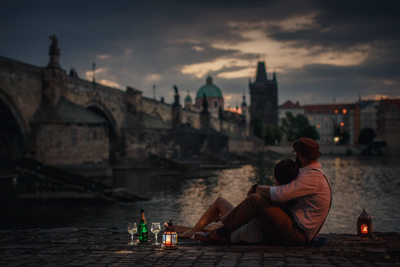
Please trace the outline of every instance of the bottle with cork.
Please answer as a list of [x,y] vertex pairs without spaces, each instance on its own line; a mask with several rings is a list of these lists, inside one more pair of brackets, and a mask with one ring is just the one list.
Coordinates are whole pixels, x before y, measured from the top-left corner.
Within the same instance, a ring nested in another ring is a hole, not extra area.
[[140,211],[141,211],[139,223],[138,228],[138,232],[139,242],[142,243],[147,243],[148,241],[148,228],[147,223],[144,212],[144,211],[143,207]]

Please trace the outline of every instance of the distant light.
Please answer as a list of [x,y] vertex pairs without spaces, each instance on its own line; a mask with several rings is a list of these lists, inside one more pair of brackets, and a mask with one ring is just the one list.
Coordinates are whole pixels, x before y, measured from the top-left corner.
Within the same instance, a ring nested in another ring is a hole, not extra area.
[[318,129],[322,127],[320,126],[322,125],[318,124],[316,126]]
[[340,138],[336,136],[334,138],[334,142],[337,143],[339,142]]
[[343,127],[344,125],[343,121],[342,123],[341,121],[340,126]]
[[342,111],[343,114],[346,114],[347,112],[346,108],[345,110],[344,108]]
[[339,109],[335,109],[334,112],[336,114],[338,114],[339,111],[337,110]]

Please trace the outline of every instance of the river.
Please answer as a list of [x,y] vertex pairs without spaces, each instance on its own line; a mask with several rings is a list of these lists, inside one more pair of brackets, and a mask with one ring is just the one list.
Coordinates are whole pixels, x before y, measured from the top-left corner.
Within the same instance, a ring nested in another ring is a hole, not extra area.
[[[114,227],[122,230],[129,221],[138,221],[140,207],[144,208],[148,222],[172,220],[176,224],[192,226],[204,210],[219,196],[225,197],[234,204],[238,204],[246,195],[248,189],[254,181],[263,184],[273,184],[272,169],[275,162],[266,162],[260,166],[244,165],[238,168],[213,171],[212,175],[201,173],[192,173],[191,178],[162,175],[155,175],[148,171],[115,171],[114,186],[127,187],[133,193],[140,196],[152,198],[151,200],[132,203],[122,203],[105,206],[84,205],[80,206],[19,206],[6,214],[6,218],[2,221],[1,228],[64,227],[70,226],[81,227]],[[356,233],[356,221],[363,208],[372,216],[374,231],[385,232],[400,232],[400,171],[399,158],[387,157],[322,157],[320,161],[331,182],[333,191],[333,205],[321,233]]]

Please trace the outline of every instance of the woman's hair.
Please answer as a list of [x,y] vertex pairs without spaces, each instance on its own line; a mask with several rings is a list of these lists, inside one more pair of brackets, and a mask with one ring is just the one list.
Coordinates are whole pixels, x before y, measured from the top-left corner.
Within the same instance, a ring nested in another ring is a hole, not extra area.
[[292,181],[297,177],[299,170],[299,169],[297,165],[294,160],[288,159],[284,159],[282,160],[274,166],[274,175],[279,184],[283,185],[288,183]]

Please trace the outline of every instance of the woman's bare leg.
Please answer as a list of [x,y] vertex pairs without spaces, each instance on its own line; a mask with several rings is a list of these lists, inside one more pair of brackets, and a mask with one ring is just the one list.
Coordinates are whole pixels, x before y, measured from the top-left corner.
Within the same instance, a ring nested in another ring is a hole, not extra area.
[[222,216],[226,215],[228,213],[234,208],[232,204],[224,198],[218,197],[210,207],[205,211],[196,224],[193,228],[185,232],[181,235],[181,237],[186,238],[190,238],[196,232],[200,231],[209,224],[213,222]]

